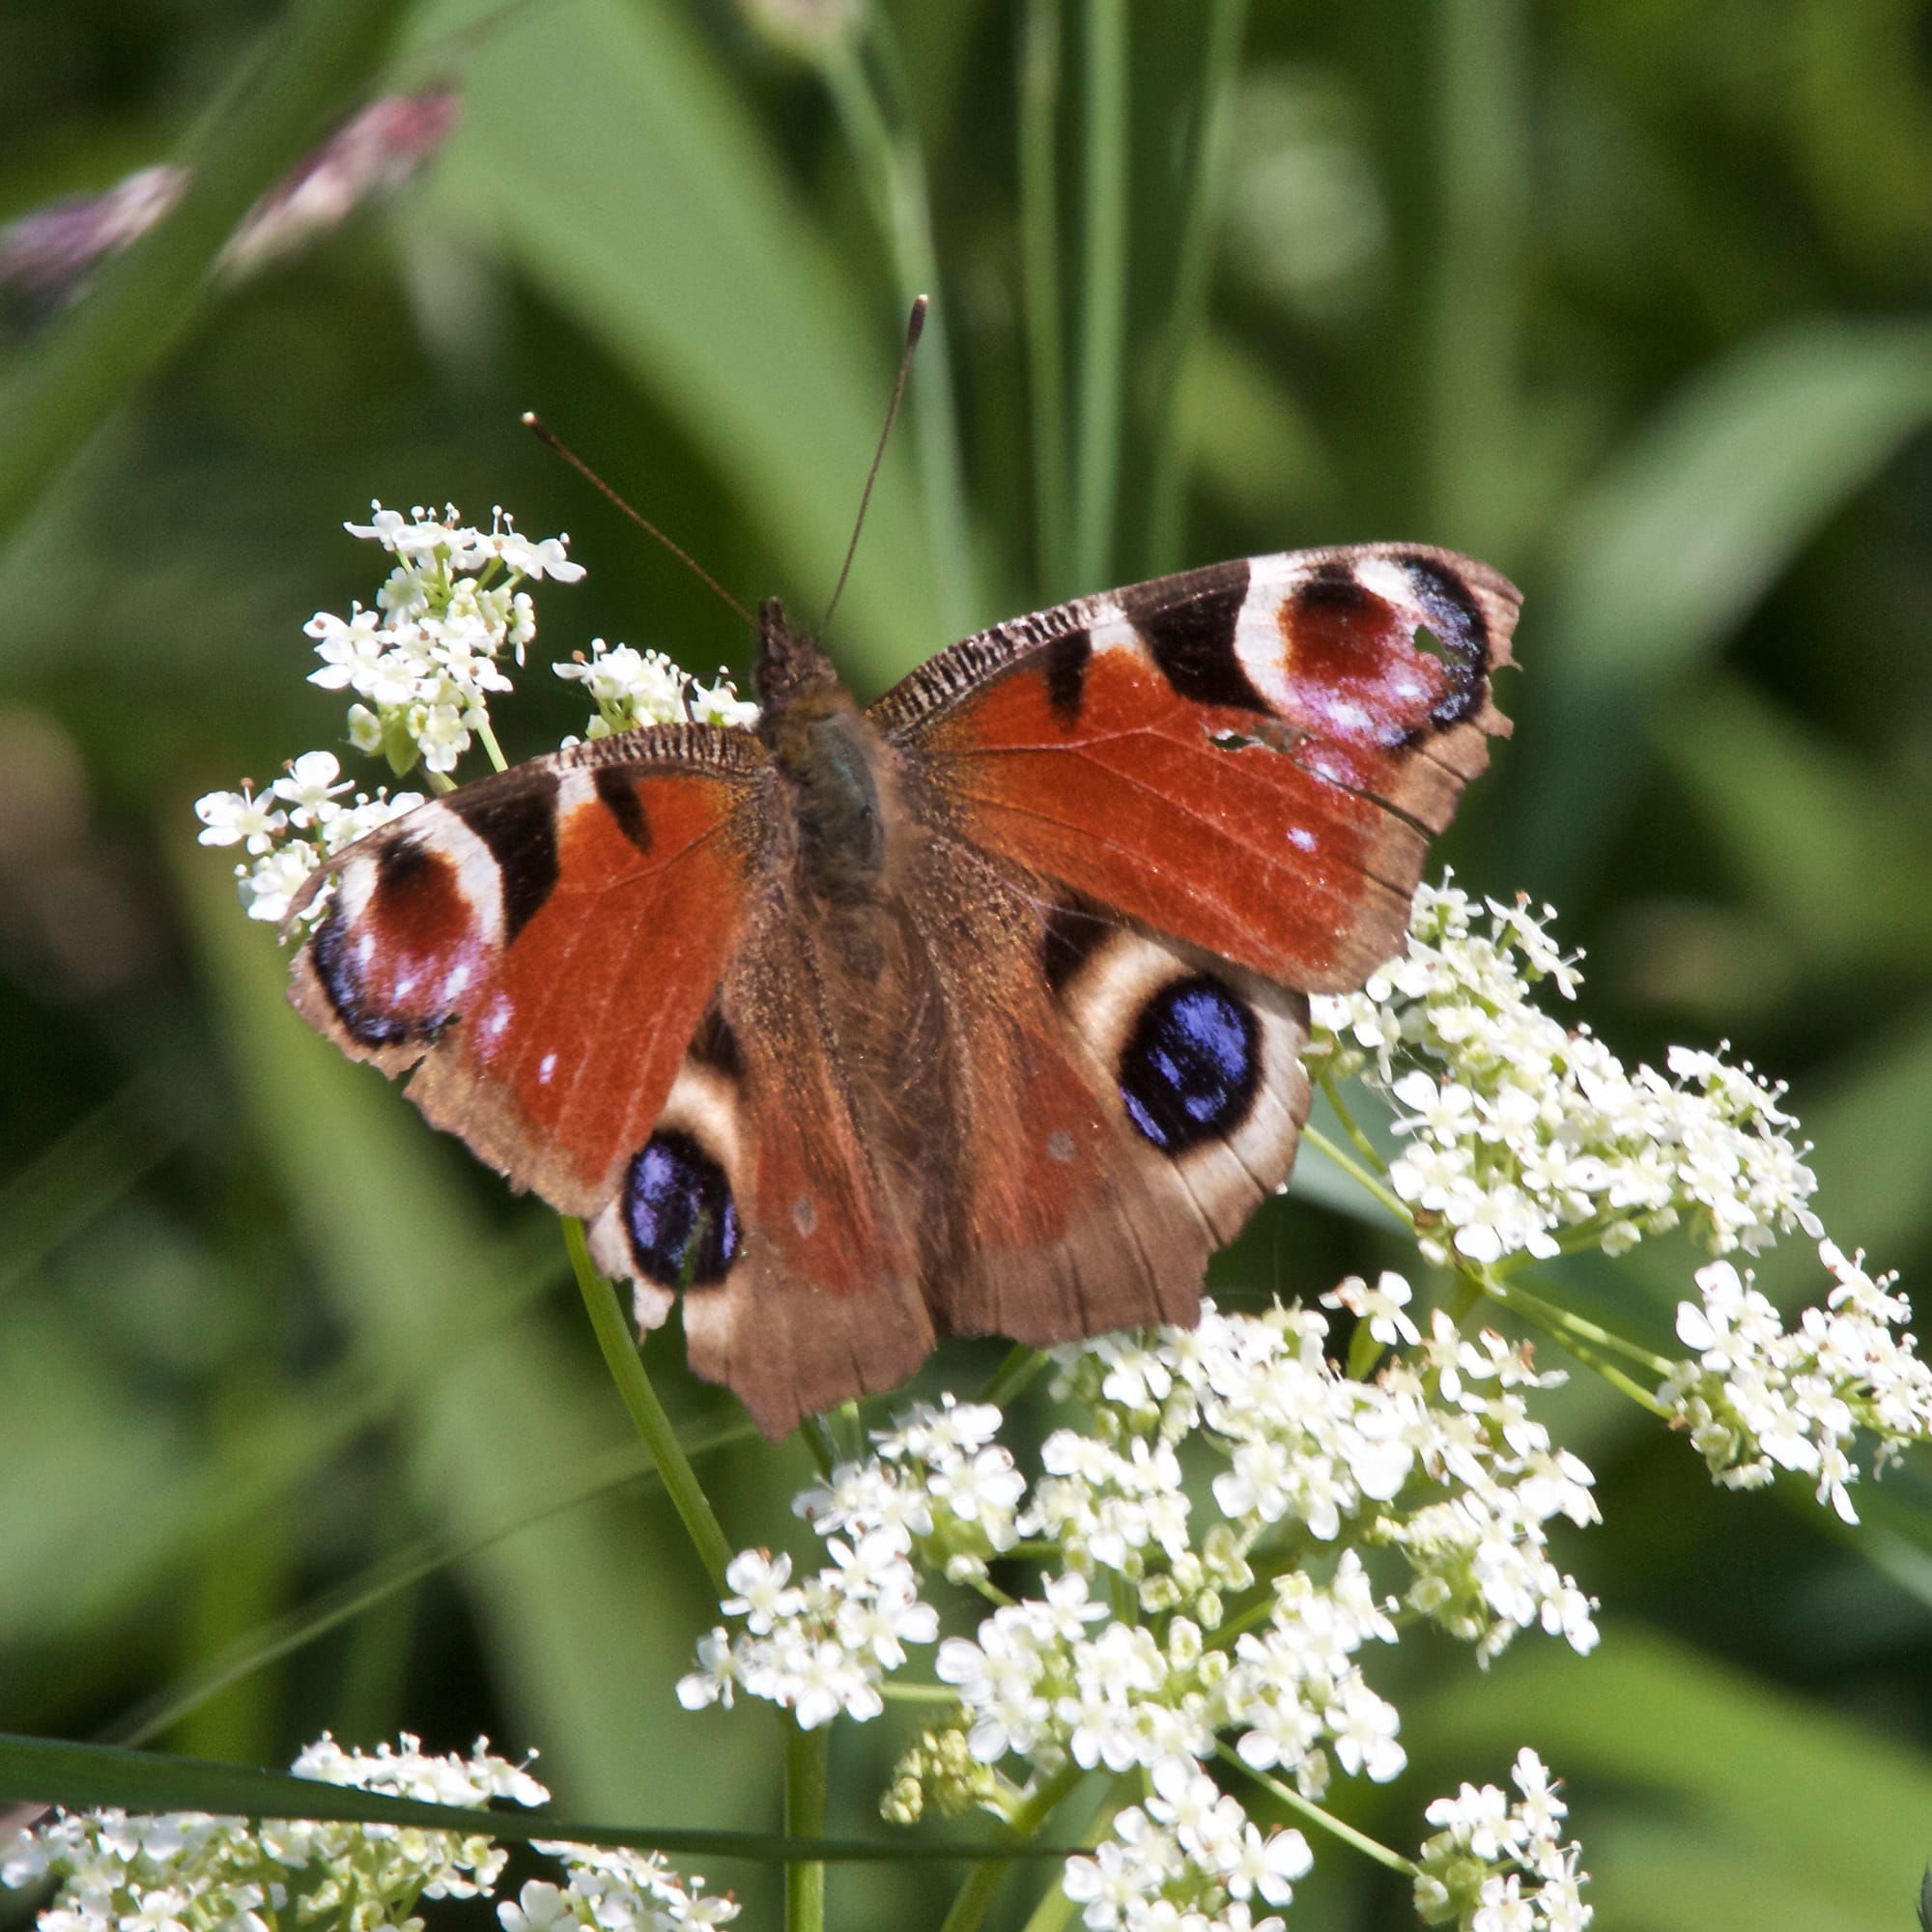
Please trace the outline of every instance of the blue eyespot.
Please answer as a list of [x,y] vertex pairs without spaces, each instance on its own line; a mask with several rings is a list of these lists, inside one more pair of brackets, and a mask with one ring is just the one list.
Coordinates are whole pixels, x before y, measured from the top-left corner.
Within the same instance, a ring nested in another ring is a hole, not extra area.
[[740,1244],[739,1222],[729,1183],[723,1167],[691,1135],[673,1129],[657,1131],[630,1163],[623,1198],[624,1213],[634,1256],[642,1274],[663,1286],[682,1290],[721,1281],[736,1259]]
[[1155,1148],[1177,1156],[1203,1141],[1232,1132],[1247,1116],[1260,1077],[1259,1026],[1252,1009],[1222,982],[1204,975],[1168,984],[1145,1006],[1122,1051],[1120,1069],[1121,1090],[1130,1122]]

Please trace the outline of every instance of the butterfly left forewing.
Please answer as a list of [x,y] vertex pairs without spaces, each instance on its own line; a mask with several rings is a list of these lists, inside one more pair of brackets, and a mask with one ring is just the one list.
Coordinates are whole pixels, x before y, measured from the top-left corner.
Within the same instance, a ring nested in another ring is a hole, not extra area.
[[594,1217],[616,1196],[650,1135],[693,1035],[721,977],[743,918],[753,834],[749,808],[762,780],[763,753],[746,734],[672,725],[574,748],[475,782],[382,828],[329,864],[335,894],[296,961],[290,998],[307,1019],[352,1057],[373,1061],[391,1076],[414,1068],[408,1092],[433,1123],[461,1135],[480,1156],[564,1211]]

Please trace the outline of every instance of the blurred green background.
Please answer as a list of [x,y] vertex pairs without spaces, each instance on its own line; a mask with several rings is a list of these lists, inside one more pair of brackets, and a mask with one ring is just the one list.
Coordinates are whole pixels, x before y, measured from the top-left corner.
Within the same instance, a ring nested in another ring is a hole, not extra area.
[[[458,85],[466,119],[436,163],[397,198],[186,316],[193,235],[129,259],[82,305],[0,354],[0,1729],[118,1737],[237,1660],[255,1665],[158,1732],[168,1747],[273,1765],[317,1732],[542,1747],[541,1771],[579,1817],[770,1827],[778,1814],[770,1727],[677,1710],[668,1690],[708,1613],[698,1566],[647,1484],[570,1288],[557,1233],[285,1009],[273,936],[239,917],[223,855],[193,846],[192,798],[336,738],[342,704],[307,685],[306,616],[374,592],[373,552],[339,533],[370,501],[509,505],[534,535],[568,527],[588,582],[541,593],[542,658],[607,637],[744,670],[736,620],[517,427],[532,407],[739,594],[819,608],[837,569],[912,290],[940,304],[833,643],[867,696],[963,630],[1062,595],[1241,553],[1385,536],[1468,548],[1525,586],[1516,733],[1442,849],[1470,886],[1550,898],[1591,960],[1580,1015],[1629,1058],[1722,1039],[1793,1085],[1835,1237],[1925,1280],[1932,1121],[1932,13],[1906,0],[1649,0],[1610,7],[899,2],[820,42],[813,1],[532,0],[497,9],[17,0],[0,17],[0,220],[202,142],[204,251],[310,128],[371,86]],[[1604,1606],[1605,1647],[1587,1663],[1529,1638],[1484,1678],[1452,1646],[1410,1643],[1382,1682],[1403,1706],[1412,1771],[1392,1788],[1337,1794],[1363,1828],[1412,1848],[1429,1796],[1502,1774],[1523,1741],[1568,1777],[1604,1927],[1903,1928],[1932,1839],[1932,1506],[1920,1468],[1889,1476],[1850,1538],[1804,1497],[1719,1495],[1687,1447],[1588,1385],[1563,1398],[1563,1428],[1598,1472],[1607,1523],[1562,1551]],[[1218,1268],[1228,1298],[1320,1293],[1342,1271],[1398,1261],[1309,1174]],[[1661,1347],[1694,1259],[1663,1240],[1618,1267],[1572,1272],[1573,1295]],[[752,1445],[700,1463],[736,1542],[781,1539],[806,1458]],[[1398,1886],[1335,1847],[1293,1916],[1334,1929],[1412,1923]],[[834,1875],[834,1924],[936,1923],[932,1877]],[[897,1741],[891,1721],[837,1739],[833,1830],[865,1830]],[[578,698],[537,667],[497,721],[514,756],[582,725]],[[737,1419],[728,1400],[666,1369],[661,1385],[695,1441]],[[1818,1293],[1802,1249],[1766,1264],[1779,1293]],[[952,1345],[938,1373],[969,1387],[997,1352]],[[332,54],[274,61],[273,32],[295,27]],[[769,1880],[716,1868],[763,1914]]]

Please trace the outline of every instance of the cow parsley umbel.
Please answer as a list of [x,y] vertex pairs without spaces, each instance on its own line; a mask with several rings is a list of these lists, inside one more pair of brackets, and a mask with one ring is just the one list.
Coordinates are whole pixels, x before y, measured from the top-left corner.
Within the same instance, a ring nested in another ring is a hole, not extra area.
[[[487,530],[463,524],[453,504],[438,514],[418,505],[406,517],[376,502],[368,525],[345,524],[350,534],[377,544],[395,560],[370,607],[353,603],[348,618],[320,611],[304,626],[322,665],[308,679],[322,689],[351,695],[343,736],[355,753],[383,759],[395,775],[420,770],[428,786],[445,790],[464,756],[479,743],[496,770],[505,767],[490,716],[490,699],[514,690],[509,665],[522,666],[537,634],[531,583],[579,582],[585,572],[569,558],[567,536],[530,540],[499,507]],[[423,791],[362,787],[344,778],[334,752],[303,753],[264,791],[245,779],[239,790],[211,792],[195,802],[202,844],[242,847],[246,859],[235,870],[248,916],[279,925],[322,863],[382,824],[426,802]],[[554,668],[555,675],[582,683],[596,706],[585,735],[595,737],[642,724],[684,721],[748,726],[757,716],[723,673],[711,687],[696,683],[662,656],[598,640]],[[305,901],[306,916],[319,915],[327,899],[325,891]]]
[[[404,1927],[422,1924],[419,1908],[437,1901],[493,1899],[503,1877],[509,1854],[488,1833],[299,1820],[250,1820],[195,1813],[133,1816],[115,1809],[63,1814],[0,1843],[0,1884],[17,1890],[53,1880],[57,1896],[39,1918],[43,1932],[268,1932],[278,1926]],[[557,1867],[556,1877],[531,1880],[497,1909],[505,1932],[582,1925],[611,1932],[665,1932],[727,1923],[738,1910],[728,1896],[708,1896],[653,1854],[546,1841],[535,1848]],[[468,1756],[425,1754],[417,1738],[407,1734],[370,1753],[343,1748],[327,1734],[301,1752],[291,1769],[297,1776],[422,1802],[481,1811],[495,1799],[535,1807],[551,1796],[526,1768],[493,1755],[480,1738]]]

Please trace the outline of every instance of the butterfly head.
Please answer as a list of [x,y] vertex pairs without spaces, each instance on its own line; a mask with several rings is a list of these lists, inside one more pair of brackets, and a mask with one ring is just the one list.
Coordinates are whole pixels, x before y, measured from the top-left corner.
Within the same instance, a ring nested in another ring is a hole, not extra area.
[[759,609],[760,654],[753,677],[763,710],[761,732],[771,744],[786,710],[809,696],[838,691],[840,682],[831,662],[813,639],[791,628],[777,598],[766,600]]

